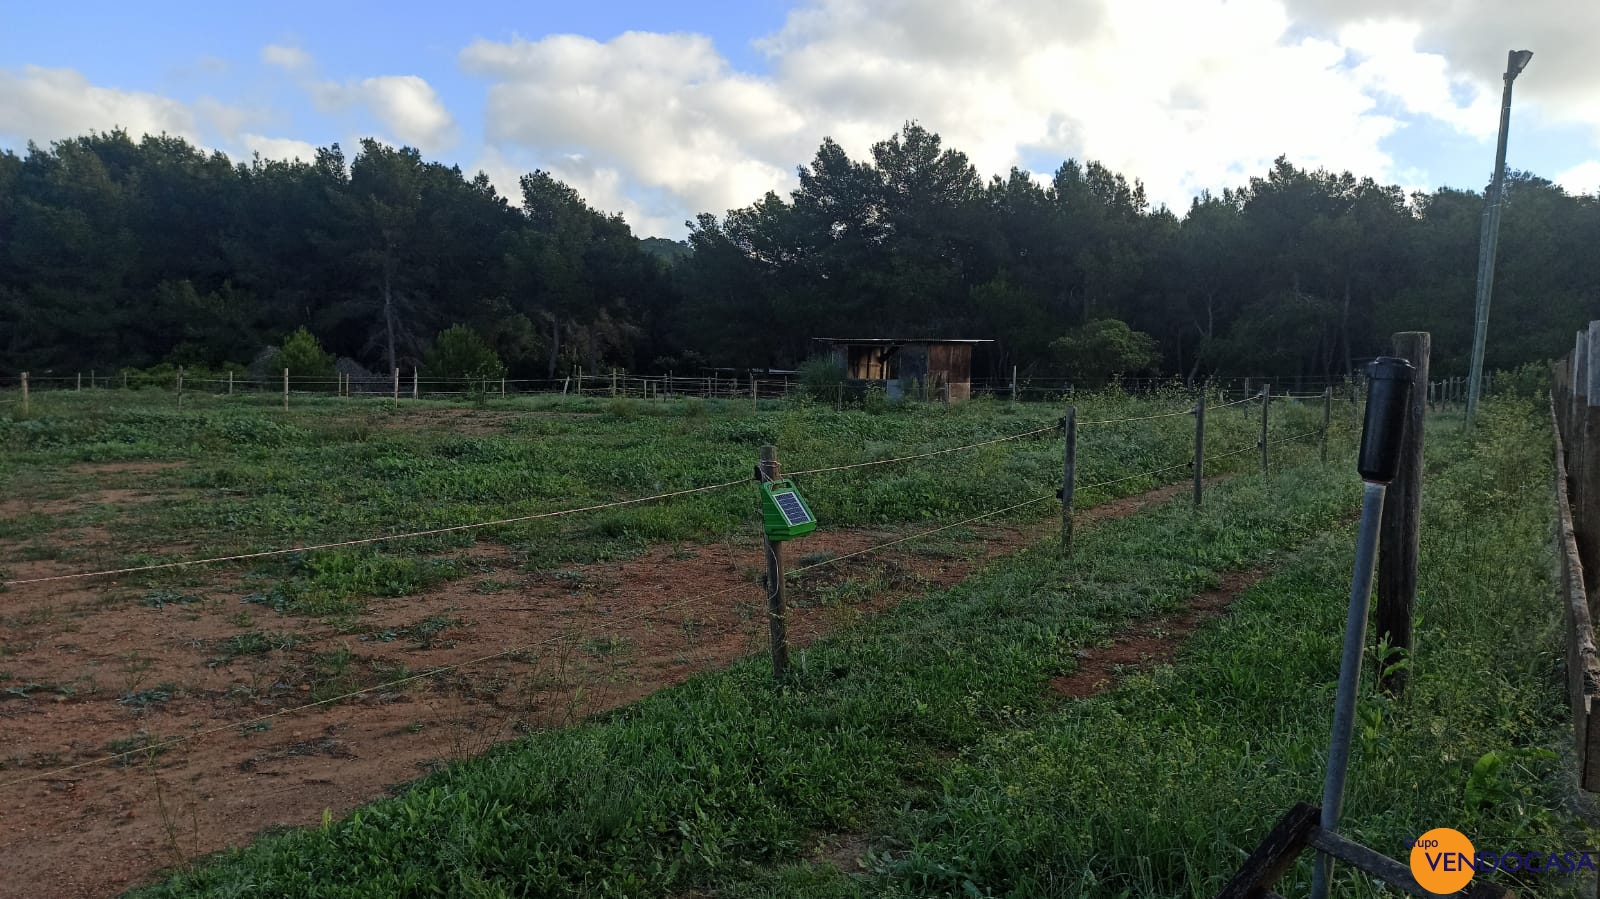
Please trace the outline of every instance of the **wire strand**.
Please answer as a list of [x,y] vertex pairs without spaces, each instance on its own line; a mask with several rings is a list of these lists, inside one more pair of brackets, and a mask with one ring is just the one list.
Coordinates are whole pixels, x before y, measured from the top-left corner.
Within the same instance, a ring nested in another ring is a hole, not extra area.
[[241,554],[88,572],[3,581],[0,586],[8,587],[66,580],[118,575],[283,555],[295,553],[368,544],[499,526],[648,502],[680,496],[713,491],[747,483],[747,477],[738,480],[649,496],[600,504],[488,521],[365,538]]
[[1052,424],[1041,428],[970,444],[922,453],[888,459],[809,469],[782,473],[785,478],[896,463],[947,454],[1018,439],[1043,433],[1058,430],[1059,425]]

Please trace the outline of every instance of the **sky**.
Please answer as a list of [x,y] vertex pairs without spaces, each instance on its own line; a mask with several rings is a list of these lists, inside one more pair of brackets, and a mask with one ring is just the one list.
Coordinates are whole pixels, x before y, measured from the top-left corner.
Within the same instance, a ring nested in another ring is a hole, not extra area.
[[310,158],[315,148],[338,142],[352,155],[362,136],[417,147],[427,157],[486,174],[515,202],[519,174],[543,168],[572,185],[597,209],[622,213],[640,236],[683,237],[693,215],[747,206],[770,190],[786,193],[826,136],[860,159],[907,121],[917,121],[968,155],[985,178],[1019,167],[1045,179],[1066,159],[1095,160],[1144,183],[1152,201],[1182,212],[1198,192],[1241,186],[1283,154],[1300,166],[1345,170],[1418,191],[1444,186],[1481,190],[1492,169],[1506,51],[1529,48],[1535,57],[1516,82],[1507,164],[1552,179],[1574,194],[1600,192],[1600,81],[1588,69],[1600,41],[1600,3],[1589,0],[764,0],[400,3],[282,0],[268,3],[78,2],[63,4],[0,0],[0,147],[15,151],[96,130],[175,134],[236,157]]

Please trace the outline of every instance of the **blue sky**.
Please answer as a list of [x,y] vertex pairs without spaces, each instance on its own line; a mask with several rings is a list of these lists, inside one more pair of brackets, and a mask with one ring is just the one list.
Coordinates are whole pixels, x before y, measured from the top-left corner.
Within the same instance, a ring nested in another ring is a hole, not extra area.
[[489,172],[505,190],[533,166],[552,170],[603,209],[623,212],[641,234],[682,235],[684,219],[700,211],[719,212],[793,186],[793,171],[830,134],[858,156],[909,118],[919,120],[968,153],[986,176],[1016,165],[1045,174],[1066,157],[1095,158],[1146,183],[1153,198],[1181,208],[1196,191],[1237,185],[1282,153],[1303,164],[1345,168],[1412,188],[1481,186],[1491,168],[1503,42],[1520,40],[1537,53],[1518,85],[1509,161],[1586,193],[1600,188],[1600,89],[1590,85],[1582,36],[1600,31],[1600,5],[1531,4],[1510,33],[1481,0],[1370,4],[1309,0],[1022,0],[996,6],[973,0],[757,0],[679,4],[625,2],[415,4],[281,2],[273,4],[108,3],[28,4],[0,3],[0,145],[16,149],[95,128],[171,131],[235,156],[304,154],[308,148],[365,136],[416,144],[430,157]]

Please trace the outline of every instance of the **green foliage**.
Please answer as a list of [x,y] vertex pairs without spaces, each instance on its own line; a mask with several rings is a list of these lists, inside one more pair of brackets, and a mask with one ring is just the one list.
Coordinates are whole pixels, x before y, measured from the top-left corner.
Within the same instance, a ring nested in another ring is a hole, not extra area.
[[496,353],[475,331],[465,325],[457,324],[439,333],[424,359],[423,370],[429,377],[457,380],[498,380],[505,376],[506,369]]
[[847,373],[844,366],[834,354],[810,357],[799,366],[799,382],[808,396],[819,401],[832,401],[837,398],[839,390],[843,387]]
[[1092,387],[1104,386],[1113,376],[1140,373],[1155,366],[1160,359],[1155,339],[1147,334],[1133,330],[1123,321],[1112,319],[1100,319],[1089,323],[1052,342],[1050,346],[1057,364],[1077,383]]
[[[383,371],[416,362],[425,336],[460,321],[482,334],[515,376],[553,378],[576,369],[686,370],[705,364],[759,367],[799,363],[822,334],[890,335],[922,322],[951,337],[992,337],[976,376],[1045,375],[1058,361],[1049,341],[1067,323],[1113,318],[1153,338],[1162,374],[1337,378],[1357,359],[1380,354],[1394,330],[1432,331],[1435,371],[1465,371],[1472,340],[1472,284],[1482,195],[1448,188],[1415,194],[1347,172],[1302,169],[1284,157],[1236,188],[1201,196],[1180,215],[1149,203],[1142,185],[1095,162],[1062,161],[1045,184],[1019,170],[985,182],[962,152],[911,122],[855,159],[831,139],[820,144],[789,195],[768,194],[726,214],[697,216],[686,243],[636,238],[622,218],[600,212],[547,172],[528,172],[509,201],[483,176],[471,177],[409,149],[366,140],[351,160],[335,145],[302,162],[234,162],[174,138],[110,132],[59,141],[19,156],[0,152],[0,234],[13,235],[0,254],[0,371],[106,371],[168,363],[215,370],[308,320],[329,351]],[[1591,317],[1600,204],[1524,171],[1510,174],[1496,281],[1495,313],[1519,325],[1489,341],[1487,367],[1507,370],[1566,349],[1573,330]]]
[[315,336],[302,326],[285,338],[280,350],[277,364],[283,368],[287,368],[292,378],[331,377],[334,373],[335,358],[325,351]]
[[[1212,896],[1280,813],[1319,790],[1348,576],[1354,484],[1343,461],[1287,468],[1269,480],[1244,477],[1213,487],[1200,511],[1183,498],[1081,531],[1071,560],[1061,560],[1052,536],[955,587],[938,590],[795,654],[793,682],[777,691],[762,658],[695,679],[600,720],[533,736],[428,776],[399,796],[228,852],[135,895],[169,897],[252,893],[306,896],[456,893],[466,884],[483,894],[878,896]],[[1568,776],[1548,748],[1570,741],[1559,686],[1548,677],[1561,620],[1549,597],[1547,441],[1537,406],[1490,402],[1471,443],[1447,426],[1430,433],[1426,506],[1456,526],[1424,532],[1418,654],[1403,699],[1364,691],[1344,832],[1391,855],[1431,826],[1456,826],[1484,847],[1587,845],[1564,803]],[[1267,558],[1276,571],[1237,597],[1229,614],[1196,632],[1173,663],[1130,675],[1099,697],[1063,699],[1049,685],[1114,633],[1159,622],[1231,572],[1257,567]],[[868,871],[848,878],[813,856],[817,834],[857,835]],[[850,416],[861,440],[884,435],[902,416]],[[356,677],[348,648],[316,657],[328,673]],[[633,652],[627,642],[595,639],[581,647],[591,657]],[[1340,894],[1375,896],[1372,885],[1340,869]],[[1558,880],[1510,884],[1544,894],[1566,889]],[[1303,892],[1309,864],[1301,862],[1283,886]],[[910,473],[894,489],[917,489]]]

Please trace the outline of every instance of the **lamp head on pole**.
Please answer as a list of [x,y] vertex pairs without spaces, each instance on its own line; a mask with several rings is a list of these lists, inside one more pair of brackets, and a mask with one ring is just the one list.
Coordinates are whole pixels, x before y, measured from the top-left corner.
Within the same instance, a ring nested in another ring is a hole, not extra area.
[[1508,81],[1513,79],[1523,71],[1534,54],[1527,50],[1515,50],[1509,52],[1507,69],[1504,77]]

